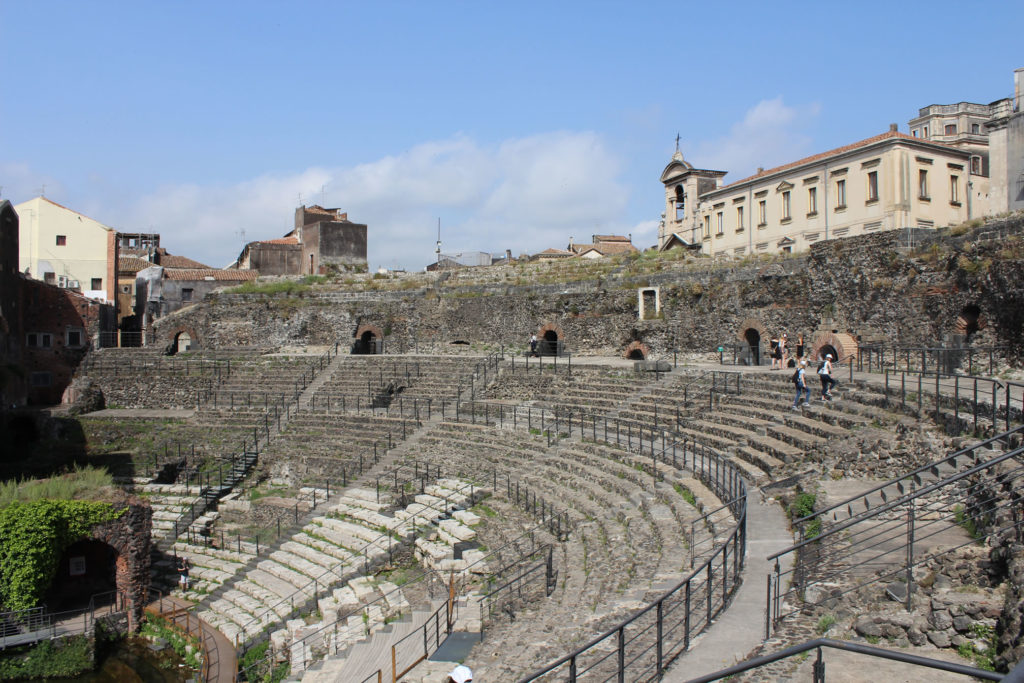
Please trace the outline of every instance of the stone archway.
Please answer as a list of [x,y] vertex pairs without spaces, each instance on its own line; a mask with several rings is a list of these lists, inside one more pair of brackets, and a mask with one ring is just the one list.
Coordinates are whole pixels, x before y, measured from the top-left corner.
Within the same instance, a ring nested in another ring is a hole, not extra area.
[[564,348],[565,337],[562,329],[553,323],[547,323],[540,328],[537,333],[538,341],[538,347],[537,351],[539,356],[554,356],[561,355]]
[[755,318],[748,318],[741,323],[737,334],[737,338],[741,344],[746,345],[745,353],[741,355],[744,363],[751,365],[760,365],[761,357],[761,349],[762,341],[769,337],[766,327],[761,321]]
[[646,344],[638,341],[632,341],[625,349],[623,353],[623,358],[634,360],[645,360],[649,358],[650,350]]
[[129,617],[129,629],[135,632],[141,623],[142,611],[148,601],[149,595],[151,551],[151,530],[152,510],[149,504],[131,498],[123,513],[116,519],[93,528],[87,541],[110,547],[115,555],[114,566],[114,582],[117,592],[125,598]]
[[181,351],[196,350],[199,348],[199,338],[193,327],[183,326],[175,329],[170,335],[170,341],[165,351],[166,355],[174,355]]
[[856,341],[851,335],[844,333],[817,333],[812,342],[809,357],[812,361],[823,360],[826,354],[832,354],[834,363],[846,362],[847,358],[851,360],[858,355],[858,345]]
[[987,327],[987,320],[981,312],[980,307],[974,304],[969,304],[963,308],[960,314],[956,319],[954,329],[955,334],[961,335],[968,343],[973,335]]
[[369,355],[378,354],[383,352],[383,344],[384,334],[380,327],[370,324],[363,324],[358,327],[355,333],[351,353],[354,355]]

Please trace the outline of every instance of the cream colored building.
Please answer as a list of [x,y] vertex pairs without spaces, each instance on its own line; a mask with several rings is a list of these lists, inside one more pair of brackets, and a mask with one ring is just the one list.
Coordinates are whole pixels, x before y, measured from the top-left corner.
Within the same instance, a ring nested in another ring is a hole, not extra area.
[[664,249],[680,244],[709,255],[742,257],[749,254],[801,252],[817,241],[907,227],[931,228],[956,224],[988,212],[988,178],[970,173],[971,152],[897,132],[894,125],[889,132],[768,170],[722,187],[717,185],[724,172],[694,169],[678,151],[662,174],[666,200],[666,214],[659,232],[659,248]]
[[19,270],[35,279],[66,288],[78,290],[88,297],[114,303],[116,299],[117,285],[117,231],[42,196],[14,206],[20,219],[19,242]]
[[986,127],[988,133],[990,149],[990,169],[992,190],[991,211],[997,213],[1024,209],[1024,67],[1014,71],[1014,97],[994,103],[998,105]]

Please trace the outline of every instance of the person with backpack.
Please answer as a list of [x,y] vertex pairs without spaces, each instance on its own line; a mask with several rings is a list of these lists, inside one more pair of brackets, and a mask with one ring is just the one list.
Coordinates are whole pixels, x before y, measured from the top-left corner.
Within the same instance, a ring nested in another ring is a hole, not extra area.
[[806,360],[801,360],[797,369],[791,378],[796,388],[796,394],[792,408],[795,411],[799,411],[801,393],[804,393],[803,406],[810,406],[810,389],[806,382],[806,368],[807,364]]
[[826,354],[825,359],[817,371],[820,377],[822,390],[821,395],[821,400],[832,400],[831,389],[838,383],[831,378],[832,370],[832,354]]

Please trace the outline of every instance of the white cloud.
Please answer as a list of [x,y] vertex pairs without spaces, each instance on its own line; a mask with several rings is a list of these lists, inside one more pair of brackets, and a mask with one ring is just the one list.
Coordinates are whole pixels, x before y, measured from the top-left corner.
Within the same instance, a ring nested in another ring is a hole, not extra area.
[[293,175],[265,175],[231,185],[179,185],[163,187],[122,207],[110,206],[97,210],[98,219],[126,230],[151,230],[161,233],[161,243],[173,253],[183,254],[219,267],[236,258],[243,244],[242,229],[247,241],[278,237],[290,231],[300,192],[306,204],[321,203],[321,187],[325,188],[324,202],[348,212],[351,220],[369,225],[369,264],[421,268],[433,259],[437,217],[441,216],[443,249],[530,252],[565,244],[570,236],[582,237],[623,225],[628,191],[619,177],[621,165],[597,134],[586,132],[556,132],[506,141],[496,146],[484,146],[465,136],[420,144],[404,153],[357,166],[337,168],[311,168]]
[[719,138],[699,141],[692,145],[694,163],[702,167],[728,171],[725,182],[733,182],[754,173],[758,167],[768,168],[793,161],[809,154],[813,138],[802,131],[819,115],[820,107],[816,104],[800,107],[792,107],[785,104],[781,96],[773,99],[760,101],[746,113],[743,119],[733,125],[727,135]]

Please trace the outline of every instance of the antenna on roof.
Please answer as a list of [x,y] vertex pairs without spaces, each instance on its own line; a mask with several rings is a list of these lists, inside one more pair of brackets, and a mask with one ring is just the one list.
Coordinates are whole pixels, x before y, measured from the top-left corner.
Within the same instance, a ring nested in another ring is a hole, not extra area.
[[302,201],[303,201],[302,197],[302,193],[301,192],[297,194],[298,205],[301,206],[302,206]]
[[45,193],[46,185],[42,184],[41,188],[38,190],[39,194],[41,197],[45,197]]
[[323,183],[321,186],[321,203],[322,207],[326,207],[325,194],[325,186]]
[[244,227],[235,232],[236,236],[240,236],[242,242],[243,248],[246,243],[246,231]]
[[439,217],[438,220],[438,233],[435,252],[437,258],[437,262],[440,263],[441,245],[441,222]]

